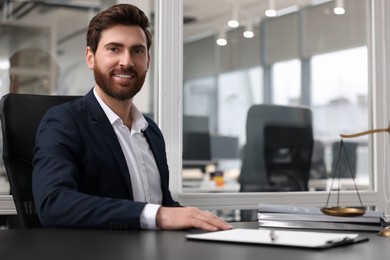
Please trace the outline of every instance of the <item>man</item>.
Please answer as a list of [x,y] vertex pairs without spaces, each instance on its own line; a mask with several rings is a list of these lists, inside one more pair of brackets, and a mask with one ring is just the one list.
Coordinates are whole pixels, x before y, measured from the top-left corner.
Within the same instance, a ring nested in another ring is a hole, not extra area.
[[35,204],[42,224],[47,227],[111,228],[116,229],[181,229],[194,227],[212,231],[232,228],[232,227],[209,212],[190,207],[182,207],[172,199],[169,189],[168,170],[163,136],[155,123],[141,114],[132,102],[134,97],[142,88],[150,63],[151,34],[148,30],[149,22],[144,13],[136,7],[128,4],[118,4],[96,15],[90,22],[87,34],[86,63],[94,73],[96,85],[87,95],[73,102],[64,104],[48,111],[43,118],[37,133],[33,164],[33,188]]

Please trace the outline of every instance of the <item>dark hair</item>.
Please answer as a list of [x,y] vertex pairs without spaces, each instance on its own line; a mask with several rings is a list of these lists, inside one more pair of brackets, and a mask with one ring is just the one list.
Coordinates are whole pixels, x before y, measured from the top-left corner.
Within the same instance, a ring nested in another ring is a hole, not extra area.
[[88,30],[86,38],[86,43],[91,49],[94,54],[96,52],[101,35],[101,32],[106,29],[115,25],[139,25],[144,32],[146,36],[147,41],[147,45],[148,51],[152,44],[152,36],[148,28],[150,26],[150,22],[144,12],[137,7],[133,5],[127,4],[117,4],[99,13],[93,17],[89,24]]

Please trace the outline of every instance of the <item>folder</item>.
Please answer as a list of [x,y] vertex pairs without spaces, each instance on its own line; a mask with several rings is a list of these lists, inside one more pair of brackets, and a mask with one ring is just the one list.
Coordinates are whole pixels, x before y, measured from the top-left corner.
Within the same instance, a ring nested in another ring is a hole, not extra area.
[[244,243],[277,246],[296,247],[316,249],[323,249],[354,244],[370,240],[365,237],[360,237],[359,234],[353,233],[341,233],[319,232],[270,229],[233,229],[222,231],[210,232],[199,234],[187,234],[185,238],[192,240],[217,241],[221,242]]
[[312,207],[292,205],[266,204],[259,204],[257,217],[259,226],[261,228],[286,228],[311,230],[315,229],[326,230],[331,231],[329,230],[359,231],[373,231],[377,232],[380,230],[382,221],[384,214],[383,212],[375,211],[367,211],[363,216],[349,217],[342,217],[325,215],[319,207]]

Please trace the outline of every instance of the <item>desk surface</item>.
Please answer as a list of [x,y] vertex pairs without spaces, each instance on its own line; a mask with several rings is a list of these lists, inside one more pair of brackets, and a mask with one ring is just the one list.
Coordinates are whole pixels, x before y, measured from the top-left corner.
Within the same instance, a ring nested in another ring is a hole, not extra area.
[[[176,260],[184,259],[188,260],[211,259],[216,260],[243,259],[263,259],[316,260],[341,259],[345,260],[368,259],[387,259],[390,255],[390,239],[377,236],[376,233],[360,233],[370,238],[369,242],[324,250],[316,250],[258,245],[242,244],[235,244],[219,242],[191,241],[185,239],[185,234],[201,232],[199,230],[183,231],[117,231],[95,230],[57,229],[36,229],[34,230],[0,230],[0,259],[24,260],[29,259],[52,260],[65,260],[92,259],[96,260],[105,259],[115,260],[144,259],[151,260],[155,259],[162,260]],[[250,223],[234,223],[234,227],[247,228],[257,228],[257,222]]]

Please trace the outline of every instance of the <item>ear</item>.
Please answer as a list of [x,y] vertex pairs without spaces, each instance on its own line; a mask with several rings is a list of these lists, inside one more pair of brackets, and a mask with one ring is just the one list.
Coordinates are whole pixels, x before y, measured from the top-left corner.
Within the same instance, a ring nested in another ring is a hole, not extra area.
[[148,59],[147,64],[147,68],[149,71],[151,58],[150,55],[150,51],[148,51],[148,55],[147,59]]
[[88,67],[88,68],[92,70],[94,67],[95,62],[94,59],[94,55],[90,47],[87,47],[86,50],[85,55],[86,63]]

